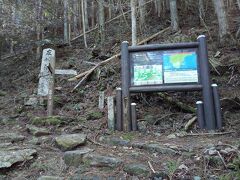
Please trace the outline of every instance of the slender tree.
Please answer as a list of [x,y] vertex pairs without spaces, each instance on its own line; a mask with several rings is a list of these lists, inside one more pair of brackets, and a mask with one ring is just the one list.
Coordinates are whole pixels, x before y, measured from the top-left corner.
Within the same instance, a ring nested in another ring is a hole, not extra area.
[[[41,38],[41,21],[40,23],[42,16],[42,0],[37,0],[36,3],[36,27],[37,41],[40,42]],[[41,56],[41,46],[39,42],[37,47],[36,54],[36,59],[39,59]]]
[[101,45],[103,45],[105,40],[105,24],[104,9],[104,0],[98,0],[99,12],[99,28],[101,43]]
[[140,9],[139,7],[140,13],[140,26],[143,31],[145,24],[146,9],[145,6],[145,0],[139,0],[139,5]]
[[178,14],[177,5],[177,0],[170,0],[170,6],[171,22],[171,26],[174,31],[177,31],[179,28]]
[[86,21],[85,16],[85,4],[84,6],[85,0],[81,0],[81,4],[82,14],[82,22],[83,30],[84,42],[86,49],[87,47],[86,33],[86,29],[85,24],[86,26],[85,19]]
[[68,11],[69,5],[69,4],[68,0],[64,0],[64,41],[65,43],[69,43],[69,34],[68,29],[69,31],[68,20],[68,13],[69,9]]
[[131,14],[132,30],[132,44],[134,47],[137,43],[137,30],[136,15],[136,0],[131,0]]
[[212,0],[214,5],[215,11],[216,12],[219,26],[219,38],[221,45],[226,40],[228,33],[228,24],[224,2],[223,0]]

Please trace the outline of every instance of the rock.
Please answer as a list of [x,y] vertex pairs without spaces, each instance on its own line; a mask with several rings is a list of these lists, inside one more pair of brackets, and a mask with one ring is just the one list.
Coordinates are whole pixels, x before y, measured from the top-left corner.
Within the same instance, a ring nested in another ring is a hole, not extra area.
[[146,143],[140,142],[135,142],[131,143],[132,147],[135,148],[143,149],[146,145]]
[[32,106],[36,107],[38,105],[38,101],[37,97],[33,96],[31,97],[25,102],[24,103],[25,106]]
[[189,169],[186,165],[182,164],[177,168],[180,170],[184,170],[188,171]]
[[121,159],[112,157],[105,156],[94,154],[86,154],[83,158],[83,160],[84,164],[96,167],[109,167],[113,168],[118,166],[122,164],[123,161]]
[[143,148],[149,151],[153,152],[157,152],[162,154],[173,155],[179,154],[180,153],[170,148],[164,147],[160,146],[162,145],[156,144],[146,144]]
[[84,149],[81,149],[73,151],[68,151],[64,153],[64,160],[66,165],[71,166],[76,166],[76,167],[80,165],[83,161],[83,156],[88,153],[94,151],[93,149],[86,148],[82,148]]
[[196,180],[201,180],[201,177],[197,176],[194,176],[193,179]]
[[35,136],[43,136],[51,134],[51,133],[48,129],[44,128],[40,128],[35,126],[29,125],[27,125],[27,129],[29,133]]
[[124,166],[124,171],[131,175],[142,176],[146,177],[149,173],[149,170],[147,166],[143,164],[128,164]]
[[12,117],[0,116],[0,123],[1,123],[5,125],[11,125],[16,124],[17,121],[16,118]]
[[171,134],[166,137],[169,139],[173,139],[177,137],[175,134]]
[[103,137],[103,135],[100,139],[100,141],[101,141],[108,144],[116,146],[116,145],[119,146],[128,146],[130,142],[129,140],[125,140],[120,138],[114,137]]
[[64,178],[63,177],[51,176],[42,176],[37,179],[38,180],[64,180]]
[[90,120],[94,120],[99,119],[103,117],[103,112],[99,111],[93,111],[95,112],[91,112],[87,114],[87,118],[85,119]]
[[13,133],[2,133],[4,134],[0,134],[0,142],[13,142],[11,143],[22,141],[25,139],[25,136],[19,135],[21,134]]
[[153,116],[151,115],[147,115],[144,117],[144,121],[145,121],[150,124],[154,124],[154,123],[156,120],[157,119]]
[[70,180],[102,180],[103,178],[99,176],[95,175],[91,176],[87,176],[79,174],[80,175],[77,175],[73,177],[70,178]]
[[57,116],[52,116],[50,117],[35,117],[31,120],[33,125],[43,126],[52,125],[60,125],[68,122],[64,122],[64,121],[63,117]]
[[76,147],[82,145],[84,145],[86,142],[86,137],[88,137],[84,134],[70,134],[68,135],[62,135],[58,137],[55,138],[55,140],[57,144],[60,148],[60,149],[64,151],[71,150]]
[[33,155],[36,155],[37,151],[33,149],[25,149],[21,150],[18,150],[14,151],[12,150],[0,151],[0,169],[4,168],[8,168],[12,166],[14,164],[20,162],[25,162],[25,161],[33,159]]
[[8,94],[4,91],[0,90],[0,96],[6,96]]

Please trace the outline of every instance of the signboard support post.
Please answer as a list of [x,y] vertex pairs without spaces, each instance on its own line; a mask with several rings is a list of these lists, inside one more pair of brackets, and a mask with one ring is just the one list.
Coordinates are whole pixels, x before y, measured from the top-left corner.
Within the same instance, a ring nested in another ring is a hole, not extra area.
[[196,102],[197,110],[197,118],[199,127],[202,129],[205,127],[204,117],[203,102],[202,101],[198,101]]
[[132,129],[133,131],[137,131],[137,122],[136,107],[136,103],[131,103],[131,113],[132,125]]
[[207,48],[206,39],[204,35],[202,35],[198,37],[199,46],[199,50],[198,55],[199,53],[199,58],[201,59],[200,63],[201,75],[201,82],[203,86],[202,93],[203,91],[203,100],[204,114],[206,126],[207,129],[211,129],[211,130],[216,128],[215,114],[214,111],[213,98],[212,91],[210,83],[209,72],[208,55]]
[[211,87],[212,85],[213,94],[214,104],[215,110],[216,122],[217,128],[222,128],[222,120],[220,100],[218,91],[217,87],[218,88],[217,84],[212,84]]
[[121,88],[117,88],[116,91],[116,128],[118,131],[122,131],[123,130],[122,125],[122,90]]
[[129,59],[128,42],[126,41],[124,41],[121,46],[121,66],[122,84],[122,102],[123,120],[123,130],[126,131],[131,131],[131,127],[130,104],[130,94],[129,90],[130,84],[129,78],[130,74],[129,69],[130,69],[129,64]]

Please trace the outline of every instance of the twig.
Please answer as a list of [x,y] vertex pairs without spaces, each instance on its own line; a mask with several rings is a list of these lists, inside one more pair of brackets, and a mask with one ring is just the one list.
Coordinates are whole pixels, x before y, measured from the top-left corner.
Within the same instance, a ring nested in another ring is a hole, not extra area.
[[227,167],[226,163],[223,158],[219,151],[217,151],[217,153],[224,165],[225,169],[227,169]]
[[153,167],[150,161],[148,161],[148,164],[153,173],[157,173],[156,172]]
[[159,119],[156,120],[153,125],[156,125],[156,123],[169,116],[173,115],[175,113],[169,113],[171,114],[167,114],[163,116]]

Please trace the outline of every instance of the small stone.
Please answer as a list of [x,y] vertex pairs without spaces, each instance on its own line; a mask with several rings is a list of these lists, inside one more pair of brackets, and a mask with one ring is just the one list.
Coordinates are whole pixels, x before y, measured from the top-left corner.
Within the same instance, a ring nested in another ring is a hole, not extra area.
[[51,133],[48,129],[44,128],[40,128],[35,126],[29,125],[27,125],[27,129],[29,132],[31,134],[35,136],[43,136],[51,134]]
[[215,149],[209,149],[208,152],[209,155],[216,155],[217,154],[217,150]]
[[201,180],[201,177],[197,176],[192,177],[195,179],[193,180]]
[[64,180],[64,178],[63,177],[51,176],[42,176],[37,179],[38,180]]
[[23,104],[26,106],[32,106],[36,107],[38,105],[38,101],[37,97],[33,97],[35,96],[31,97]]
[[84,145],[86,142],[86,137],[88,137],[84,134],[70,134],[68,135],[62,135],[58,137],[55,138],[55,140],[57,144],[60,148],[60,149],[64,151],[71,150],[76,147],[82,145]]
[[128,164],[124,166],[124,171],[131,175],[142,176],[146,177],[149,173],[149,170],[147,166],[143,164]]
[[190,169],[186,166],[187,165],[181,164],[178,168],[178,169],[183,170],[183,169],[187,171]]
[[113,167],[111,168],[119,166],[123,162],[122,160],[118,158],[105,156],[94,154],[86,154],[83,158],[83,160],[84,164],[96,167]]
[[80,165],[83,161],[83,156],[88,153],[93,151],[95,150],[87,148],[83,148],[78,150],[72,151],[68,151],[64,153],[64,160],[66,165],[70,166],[74,166],[76,167]]
[[169,139],[175,139],[177,136],[175,134],[171,134],[166,137]]

